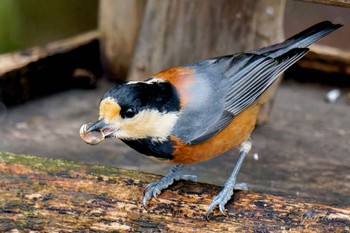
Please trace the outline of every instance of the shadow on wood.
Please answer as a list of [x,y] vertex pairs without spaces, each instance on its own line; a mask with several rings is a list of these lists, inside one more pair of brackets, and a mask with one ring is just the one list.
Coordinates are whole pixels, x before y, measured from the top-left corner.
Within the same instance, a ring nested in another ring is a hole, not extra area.
[[200,183],[184,182],[180,181],[163,192],[159,197],[159,201],[150,201],[148,211],[144,209],[141,203],[144,188],[146,184],[159,178],[159,176],[114,168],[94,165],[89,165],[66,161],[48,159],[8,153],[0,153],[0,201],[0,231],[4,232],[16,229],[20,231],[27,230],[51,232],[56,232],[61,230],[74,231],[89,230],[103,232],[111,230],[141,232],[167,231],[178,232],[201,232],[216,231],[239,232],[256,231],[261,232],[272,231],[341,232],[350,231],[350,210],[346,208],[338,208],[323,205],[307,203],[301,200],[249,192],[235,193],[234,200],[227,203],[228,217],[221,216],[217,210],[209,223],[204,217],[206,209],[214,195],[218,193],[221,188],[214,186]]

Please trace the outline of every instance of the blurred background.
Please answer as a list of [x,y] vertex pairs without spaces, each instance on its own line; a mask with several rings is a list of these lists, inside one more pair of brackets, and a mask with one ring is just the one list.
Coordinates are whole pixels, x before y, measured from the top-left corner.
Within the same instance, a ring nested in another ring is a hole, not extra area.
[[87,1],[81,0],[72,1],[66,0],[54,0],[50,1],[40,0],[2,0],[0,3],[0,53],[3,53],[18,50],[38,45],[42,45],[52,41],[56,41],[87,31],[97,28],[98,0],[91,0]]
[[[41,0],[0,0],[0,53],[4,53],[22,49],[37,45],[41,45],[76,35],[82,32],[97,29],[98,7],[98,0],[88,0],[90,1],[78,0],[73,1],[67,0],[53,0],[49,1]],[[350,18],[349,9],[338,7],[294,1],[287,1],[285,11],[285,33],[286,37],[290,36],[299,30],[307,27],[319,21],[328,20],[346,25],[350,24]],[[321,43],[345,49],[350,50],[349,35],[349,30],[342,30],[336,40],[324,38]]]
[[[255,191],[307,198],[310,200],[331,203],[337,205],[350,205],[350,147],[350,107],[346,95],[349,91],[349,86],[326,85],[317,82],[309,83],[300,83],[290,80],[281,84],[269,122],[255,131],[252,136],[254,143],[252,155],[247,158],[238,179],[246,182]],[[85,144],[80,140],[78,132],[81,125],[96,120],[99,100],[106,90],[112,86],[111,82],[100,80],[94,90],[75,89],[32,100],[23,104],[7,107],[0,103],[0,151],[4,151],[108,165],[130,169],[136,169],[164,175],[169,167],[145,158],[118,141],[106,141],[94,147]],[[0,0],[0,54],[26,49],[33,46],[42,45],[74,36],[81,33],[97,29],[99,0]],[[350,8],[346,8],[286,0],[284,23],[284,33],[287,38],[318,22],[328,20],[346,25],[344,27],[321,40],[320,43],[339,48],[343,51],[350,51]],[[236,157],[230,156],[222,156],[215,159],[189,167],[190,172],[197,174],[200,181],[222,185],[233,169]],[[331,105],[324,100],[325,95],[331,88],[339,88],[343,93],[339,101]],[[271,9],[267,9],[267,13],[272,15]],[[236,151],[226,153],[236,155]]]

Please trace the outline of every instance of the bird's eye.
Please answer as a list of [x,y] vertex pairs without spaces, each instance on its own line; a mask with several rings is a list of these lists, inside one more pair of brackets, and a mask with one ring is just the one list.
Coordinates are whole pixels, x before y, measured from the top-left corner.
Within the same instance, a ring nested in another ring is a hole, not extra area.
[[125,112],[125,117],[130,118],[134,117],[136,114],[136,109],[132,107],[128,108]]

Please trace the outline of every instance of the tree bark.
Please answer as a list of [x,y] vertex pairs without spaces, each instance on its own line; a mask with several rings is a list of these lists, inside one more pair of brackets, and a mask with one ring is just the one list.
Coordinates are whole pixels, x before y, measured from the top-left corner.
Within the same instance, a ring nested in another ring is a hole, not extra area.
[[132,232],[262,232],[346,232],[350,230],[350,207],[335,207],[319,204],[308,203],[302,200],[250,192],[243,192],[235,193],[234,200],[229,202],[226,206],[228,210],[227,217],[221,215],[217,209],[209,222],[204,217],[206,209],[214,196],[221,188],[207,184],[179,181],[159,195],[159,201],[151,200],[146,211],[143,207],[141,201],[144,188],[148,182],[159,180],[160,176],[96,165],[89,165],[67,161],[57,160],[0,152],[0,232],[28,231],[47,232],[109,232],[113,231]]

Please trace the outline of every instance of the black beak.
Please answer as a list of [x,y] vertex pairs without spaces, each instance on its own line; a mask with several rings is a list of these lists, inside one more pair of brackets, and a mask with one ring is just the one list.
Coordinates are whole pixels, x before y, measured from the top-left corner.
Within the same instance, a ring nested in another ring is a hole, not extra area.
[[107,125],[104,121],[105,120],[101,119],[99,120],[90,126],[86,131],[86,133],[94,131],[100,131],[108,126]]
[[110,125],[105,122],[104,119],[101,119],[99,120],[88,127],[84,134],[86,134],[90,132],[98,132],[103,134],[103,137],[108,138],[113,137],[113,133],[116,132],[116,129]]

